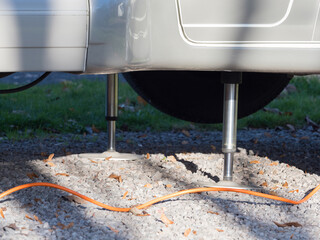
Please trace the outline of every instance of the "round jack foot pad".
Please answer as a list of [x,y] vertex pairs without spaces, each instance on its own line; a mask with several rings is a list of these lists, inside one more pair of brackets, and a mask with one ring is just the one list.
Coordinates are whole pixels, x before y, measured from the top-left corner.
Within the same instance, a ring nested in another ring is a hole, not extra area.
[[254,186],[249,186],[236,183],[232,181],[220,181],[216,183],[208,182],[198,182],[199,185],[206,187],[210,187],[225,188],[243,189],[250,190],[258,190],[262,188]]
[[83,158],[98,159],[104,159],[112,161],[122,161],[137,160],[145,158],[143,155],[132,154],[128,153],[121,153],[114,151],[105,151],[107,152],[99,153],[87,153],[79,154],[79,157]]

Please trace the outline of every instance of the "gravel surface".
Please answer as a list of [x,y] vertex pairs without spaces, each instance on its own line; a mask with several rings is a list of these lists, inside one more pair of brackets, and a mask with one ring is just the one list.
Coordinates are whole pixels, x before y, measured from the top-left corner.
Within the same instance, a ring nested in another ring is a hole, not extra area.
[[[0,207],[5,218],[0,217],[0,239],[7,239],[320,239],[320,191],[305,203],[297,206],[237,193],[217,192],[185,195],[159,203],[145,210],[149,216],[137,216],[131,213],[121,213],[108,211],[89,203],[70,198],[69,194],[55,189],[39,187],[20,191],[0,200]],[[114,206],[127,207],[148,201],[154,198],[185,189],[198,187],[197,181],[218,181],[222,178],[223,156],[220,151],[221,132],[190,132],[141,133],[117,132],[117,147],[120,152],[134,152],[151,156],[149,159],[128,162],[100,161],[79,158],[78,154],[85,152],[101,152],[105,150],[106,142],[106,134],[102,133],[84,136],[68,135],[58,135],[46,138],[20,141],[10,141],[2,138],[0,142],[0,186],[1,192],[17,185],[34,182],[50,182],[65,186],[104,203]],[[262,191],[291,199],[298,200],[320,183],[320,133],[307,128],[293,133],[286,130],[242,130],[238,132],[238,152],[235,159],[234,178],[236,182],[263,187]],[[294,226],[278,227],[274,222],[282,224],[295,222]],[[55,154],[51,162],[43,162],[51,152]],[[111,174],[121,176],[122,182],[115,178],[108,178]]]

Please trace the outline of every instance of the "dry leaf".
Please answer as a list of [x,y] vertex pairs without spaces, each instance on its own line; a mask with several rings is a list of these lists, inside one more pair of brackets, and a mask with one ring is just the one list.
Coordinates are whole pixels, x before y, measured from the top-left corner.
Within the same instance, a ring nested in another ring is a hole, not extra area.
[[187,237],[188,237],[189,233],[190,235],[191,229],[189,228],[184,232],[184,236]]
[[268,187],[268,185],[266,181],[265,182],[261,184],[261,186]]
[[264,171],[260,170],[258,174],[263,175],[264,173]]
[[218,215],[220,214],[218,212],[208,211],[206,212],[208,213]]
[[148,152],[146,155],[147,160],[148,159],[150,159],[150,154]]
[[50,154],[48,158],[45,160],[42,161],[47,162],[48,162],[52,160],[54,156],[53,152],[52,154]]
[[54,175],[59,176],[71,176],[69,174],[65,173],[57,173]]
[[260,141],[258,139],[254,139],[253,142],[255,144],[256,144]]
[[149,135],[146,134],[145,134],[138,136],[138,138],[145,138]]
[[210,145],[210,146],[213,152],[214,151],[215,152],[216,151],[216,147],[214,145]]
[[73,195],[71,195],[69,196],[64,197],[63,195],[63,198],[69,200],[67,201],[74,202],[80,204],[88,204],[86,203],[88,202],[83,199]]
[[0,214],[3,219],[5,219],[5,218],[2,208],[0,208]]
[[122,179],[121,176],[117,175],[116,175],[112,173],[108,178],[116,179],[118,182],[122,183]]
[[173,224],[174,222],[168,219],[164,213],[162,212],[161,216],[161,220],[167,227],[169,224]]
[[279,195],[275,192],[273,191],[270,191],[269,194],[274,196],[278,196]]
[[215,229],[219,232],[224,232],[224,230],[216,228],[218,229]]
[[100,133],[100,130],[96,128],[94,124],[93,124],[91,128],[94,133]]
[[276,166],[280,163],[276,162],[273,162],[269,165],[272,166]]
[[175,157],[176,156],[171,155],[167,157],[167,160],[172,162],[176,162],[177,161]]
[[31,203],[27,203],[29,204],[25,204],[20,208],[24,208],[31,207],[34,205]]
[[90,159],[91,162],[97,164],[98,164],[98,162]]
[[299,190],[297,188],[296,190],[292,190],[288,192],[291,193],[297,192],[298,194]]
[[128,194],[128,191],[126,191],[123,196],[122,199],[125,199]]
[[141,105],[142,105],[146,106],[147,104],[147,103],[141,96],[137,96],[137,102]]
[[49,155],[45,152],[41,152],[40,156],[41,155],[43,157],[45,157]]
[[27,219],[34,220],[34,219],[30,217],[26,214],[25,216]]
[[182,130],[182,132],[186,137],[190,137],[191,136],[189,132],[190,131],[184,130]]
[[171,184],[167,184],[166,187],[167,188],[171,188],[173,186]]
[[51,162],[47,162],[48,165],[52,167],[55,167],[55,164]]
[[197,231],[194,230],[193,233],[195,236],[197,233]]
[[279,227],[293,227],[291,226],[296,227],[302,227],[302,225],[300,223],[296,222],[291,222],[280,224],[282,223],[278,223],[274,221],[275,224]]
[[41,220],[35,215],[34,214],[34,219],[40,223],[41,224],[43,224]]
[[299,139],[304,140],[309,140],[310,139],[309,136],[303,136]]
[[150,184],[145,184],[144,187],[147,188],[152,188],[152,185]]
[[134,207],[130,209],[130,212],[136,216],[149,216],[151,215],[147,213],[147,212],[143,210],[143,211],[135,207]]
[[74,226],[74,223],[72,222],[68,224],[65,228],[65,229],[69,229]]
[[288,183],[286,181],[282,186],[287,188],[288,187]]
[[19,230],[19,228],[15,225],[17,224],[13,223],[7,226],[5,226],[14,230]]
[[39,178],[39,176],[37,174],[33,173],[27,173],[27,175],[32,181],[33,179],[34,178]]
[[259,164],[261,162],[257,160],[252,160],[254,161],[250,161],[250,164]]
[[278,189],[278,187],[276,186],[274,187],[270,188],[274,190]]
[[293,233],[290,237],[290,239],[293,239],[294,234]]
[[117,229],[110,227],[112,226],[107,226],[110,230],[117,234],[119,233],[119,230],[115,230]]
[[269,138],[273,137],[272,136],[270,133],[266,132],[265,131],[264,135]]
[[113,157],[111,156],[107,157],[104,159],[107,161],[111,159]]

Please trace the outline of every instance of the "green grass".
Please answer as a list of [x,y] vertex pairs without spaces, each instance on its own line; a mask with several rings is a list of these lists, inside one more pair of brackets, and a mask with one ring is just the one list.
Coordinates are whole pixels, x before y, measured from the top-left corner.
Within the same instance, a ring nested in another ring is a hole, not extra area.
[[[100,81],[92,81],[83,80],[79,81],[37,86],[23,92],[12,94],[0,95],[0,136],[6,136],[10,138],[27,138],[35,135],[40,136],[49,133],[84,133],[88,127],[94,126],[102,131],[106,131],[106,123],[104,119],[105,83]],[[289,112],[293,115],[280,115],[268,112],[263,112],[262,110],[239,121],[239,128],[247,127],[258,128],[273,128],[277,126],[284,126],[287,124],[291,124],[298,128],[305,125],[305,116],[307,115],[314,121],[319,122],[320,116],[320,80],[316,77],[299,77],[293,79],[292,82],[297,88],[297,92],[291,93],[284,97],[278,98],[268,105],[269,108],[276,108],[283,112]],[[163,131],[195,128],[199,130],[217,130],[221,129],[221,124],[212,125],[204,124],[195,124],[174,118],[160,112],[149,105],[146,106],[139,101],[135,92],[129,87],[127,83],[120,83],[119,104],[120,104],[118,128],[131,131],[142,131],[148,129],[152,131]],[[0,89],[11,88],[12,86],[0,84]]]

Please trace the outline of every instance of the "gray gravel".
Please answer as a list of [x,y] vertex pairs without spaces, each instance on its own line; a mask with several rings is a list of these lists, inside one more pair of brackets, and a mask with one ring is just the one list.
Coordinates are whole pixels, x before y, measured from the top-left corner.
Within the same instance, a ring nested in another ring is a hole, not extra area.
[[[107,211],[89,203],[75,202],[68,198],[69,194],[53,189],[39,187],[20,191],[0,200],[5,219],[0,216],[0,239],[7,239],[320,239],[320,191],[306,203],[296,206],[237,193],[218,192],[186,195],[157,204],[145,210],[151,216],[136,216],[131,213],[120,213]],[[201,132],[191,131],[190,134],[179,132],[153,133],[147,132],[134,133],[118,132],[118,151],[123,152],[149,153],[152,158],[138,161],[124,162],[101,161],[97,162],[77,157],[80,152],[104,152],[106,144],[106,134],[102,133],[84,136],[68,135],[58,135],[46,138],[21,141],[10,141],[2,138],[0,142],[0,189],[3,191],[18,185],[33,182],[50,182],[65,186],[104,203],[114,206],[126,207],[145,202],[154,198],[184,189],[198,187],[197,181],[218,181],[222,178],[223,158],[220,150],[221,132]],[[288,198],[298,200],[320,183],[320,133],[307,128],[294,133],[284,130],[242,130],[238,132],[238,141],[239,151],[236,155],[235,170],[235,181],[256,186],[264,185],[262,191]],[[296,222],[302,225],[297,227],[278,227],[274,222],[283,223]],[[55,154],[52,167],[43,161],[50,152]],[[163,221],[163,214],[174,223],[167,226]],[[108,177],[112,174],[121,176],[122,182]],[[189,228],[191,231],[188,236],[184,236]],[[57,175],[65,172],[70,176]],[[129,193],[123,200],[124,192]],[[43,222],[35,221],[35,216]],[[289,192],[295,190],[299,192]]]

